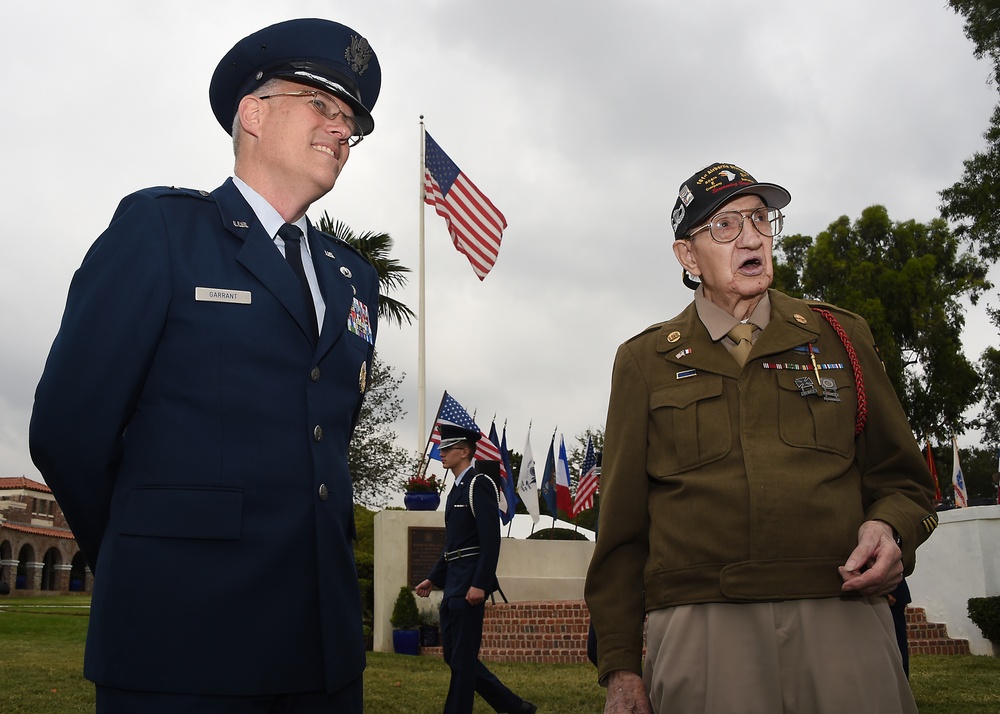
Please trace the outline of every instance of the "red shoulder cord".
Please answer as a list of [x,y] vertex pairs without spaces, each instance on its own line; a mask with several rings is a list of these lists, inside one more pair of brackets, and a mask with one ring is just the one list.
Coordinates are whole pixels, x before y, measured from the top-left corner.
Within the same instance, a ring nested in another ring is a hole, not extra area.
[[867,402],[862,371],[853,346],[846,332],[830,311],[814,307],[810,308],[827,320],[835,331],[845,348],[853,371],[856,385],[857,407],[855,436],[860,435],[864,430],[867,418]]

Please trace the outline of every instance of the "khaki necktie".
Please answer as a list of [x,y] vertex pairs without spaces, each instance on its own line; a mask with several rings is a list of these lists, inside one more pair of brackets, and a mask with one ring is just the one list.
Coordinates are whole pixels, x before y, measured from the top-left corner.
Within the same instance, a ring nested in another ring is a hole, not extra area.
[[739,323],[729,331],[728,336],[737,344],[729,353],[740,366],[744,365],[752,348],[751,336],[755,326],[751,323]]

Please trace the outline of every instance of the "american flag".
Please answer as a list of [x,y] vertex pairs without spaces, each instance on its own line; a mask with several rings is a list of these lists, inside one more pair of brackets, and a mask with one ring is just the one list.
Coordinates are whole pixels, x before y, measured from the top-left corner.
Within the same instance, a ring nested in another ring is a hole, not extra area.
[[439,428],[441,424],[451,424],[478,431],[481,435],[481,439],[477,442],[476,459],[493,460],[500,462],[501,477],[506,480],[508,476],[499,449],[472,419],[464,408],[446,391],[435,422],[430,441],[433,446],[430,457],[440,460],[439,446],[441,437]]
[[593,445],[592,437],[588,437],[588,441],[581,474],[578,483],[572,510],[572,516],[576,516],[584,511],[593,507],[595,494],[598,486],[598,480],[596,472],[596,457]]
[[507,225],[504,216],[443,151],[429,134],[425,132],[425,162],[424,173],[425,203],[434,206],[437,213],[444,218],[455,247],[466,256],[480,280],[484,279],[496,262],[503,232]]

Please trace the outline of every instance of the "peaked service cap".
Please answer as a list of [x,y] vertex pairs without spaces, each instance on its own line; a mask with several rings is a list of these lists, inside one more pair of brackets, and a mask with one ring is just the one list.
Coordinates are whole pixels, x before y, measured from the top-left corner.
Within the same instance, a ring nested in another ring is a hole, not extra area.
[[366,39],[347,26],[325,19],[294,19],[266,27],[240,40],[222,59],[214,72],[210,86],[210,100],[214,114],[227,133],[231,131],[234,117],[240,100],[268,80],[278,77],[328,92],[347,103],[354,110],[354,117],[365,136],[374,130],[374,122],[371,113],[380,92],[381,74],[378,59]]
[[479,440],[481,436],[480,432],[465,428],[460,426],[448,424],[441,424],[439,430],[441,434],[440,449],[448,448],[464,441],[474,444]]

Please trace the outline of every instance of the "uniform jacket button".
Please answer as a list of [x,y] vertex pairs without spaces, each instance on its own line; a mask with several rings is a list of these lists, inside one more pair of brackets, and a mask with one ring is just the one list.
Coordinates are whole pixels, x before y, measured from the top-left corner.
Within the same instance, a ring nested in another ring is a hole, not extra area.
[[318,495],[321,501],[326,501],[328,497],[328,487],[324,484],[320,484],[318,491]]
[[323,437],[323,431],[321,426],[318,425],[314,427],[313,435],[314,440],[318,442],[322,441]]
[[321,375],[322,374],[318,366],[313,368],[310,372],[310,379],[314,382],[319,381]]

